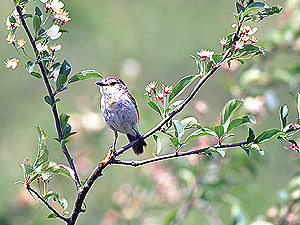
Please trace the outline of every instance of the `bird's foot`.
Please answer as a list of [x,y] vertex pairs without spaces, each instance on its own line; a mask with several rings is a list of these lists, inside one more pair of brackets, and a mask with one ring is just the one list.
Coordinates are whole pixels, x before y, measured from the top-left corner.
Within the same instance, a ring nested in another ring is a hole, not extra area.
[[115,157],[115,152],[116,150],[112,147],[114,146],[111,146],[107,154],[104,159],[100,162],[98,164],[99,167],[102,167],[109,163],[109,161]]

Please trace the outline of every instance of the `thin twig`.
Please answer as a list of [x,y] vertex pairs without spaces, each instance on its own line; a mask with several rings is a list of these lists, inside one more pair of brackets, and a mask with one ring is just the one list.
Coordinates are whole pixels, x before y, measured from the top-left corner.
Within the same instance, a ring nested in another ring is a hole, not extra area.
[[[77,190],[81,187],[80,180],[77,173],[75,166],[73,162],[73,159],[69,153],[68,149],[67,148],[65,144],[63,147],[63,152],[65,155],[70,166],[70,167],[74,172],[75,182],[77,189]],[[17,5],[15,5],[21,21],[22,25],[23,26],[32,46],[36,55],[37,52],[37,48],[34,40],[26,23],[23,17],[21,8]],[[48,79],[46,73],[45,69],[41,61],[39,61],[38,64],[40,68],[43,78],[46,87],[52,102],[55,102],[54,94],[53,93]],[[54,116],[57,132],[60,143],[63,139],[63,136],[59,120],[56,104],[55,103],[52,107],[52,111]]]
[[110,160],[110,164],[116,164],[130,166],[136,167],[155,162],[173,158],[178,158],[190,155],[201,154],[211,148],[221,149],[222,148],[226,148],[239,147],[247,143],[246,141],[242,142],[234,143],[230,144],[216,145],[210,146],[203,148],[195,150],[184,152],[173,153],[161,156],[151,158],[143,160],[137,161],[129,161],[112,159]]
[[28,184],[27,183],[26,189],[27,189],[29,193],[36,195],[38,199],[39,199],[46,205],[48,209],[54,213],[57,217],[66,222],[68,222],[68,218],[63,217],[60,213],[59,213],[44,199],[38,192],[31,188],[32,187]]

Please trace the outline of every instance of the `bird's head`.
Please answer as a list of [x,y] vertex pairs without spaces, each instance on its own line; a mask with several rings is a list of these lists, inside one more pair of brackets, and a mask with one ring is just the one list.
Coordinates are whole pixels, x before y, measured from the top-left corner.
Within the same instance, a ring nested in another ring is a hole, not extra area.
[[120,78],[114,77],[103,78],[100,82],[96,82],[96,84],[100,86],[101,93],[104,95],[107,94],[113,94],[117,92],[127,90],[127,88],[125,84]]

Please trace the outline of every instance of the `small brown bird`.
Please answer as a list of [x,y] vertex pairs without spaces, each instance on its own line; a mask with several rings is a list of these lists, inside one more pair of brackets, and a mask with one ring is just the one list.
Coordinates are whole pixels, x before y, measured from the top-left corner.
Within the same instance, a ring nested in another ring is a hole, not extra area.
[[[113,146],[115,150],[116,141],[118,136],[118,132],[122,133],[127,135],[129,141],[131,142],[137,139],[141,136],[138,131],[139,115],[136,102],[132,95],[129,92],[126,85],[121,79],[114,77],[109,77],[101,80],[101,82],[95,83],[100,86],[102,96],[101,101],[101,110],[105,120],[107,124],[115,133],[115,138]],[[132,148],[136,155],[143,154],[143,147],[147,145],[144,140],[139,140]]]

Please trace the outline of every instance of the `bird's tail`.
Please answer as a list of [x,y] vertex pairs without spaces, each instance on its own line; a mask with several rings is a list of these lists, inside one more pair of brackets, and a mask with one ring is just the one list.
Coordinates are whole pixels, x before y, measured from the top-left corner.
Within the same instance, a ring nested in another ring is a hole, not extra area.
[[[143,153],[143,147],[148,145],[147,144],[144,140],[139,140],[136,144],[132,146],[132,148],[135,154],[138,155]],[[127,135],[129,141],[131,142],[139,138],[140,136],[139,132],[136,136],[135,136],[128,134]]]

